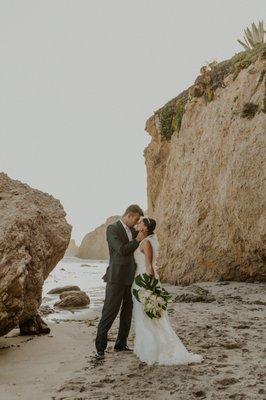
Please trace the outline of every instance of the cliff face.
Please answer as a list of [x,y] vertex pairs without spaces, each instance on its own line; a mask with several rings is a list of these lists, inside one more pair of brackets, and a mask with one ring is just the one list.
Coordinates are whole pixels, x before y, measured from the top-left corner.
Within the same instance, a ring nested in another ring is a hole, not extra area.
[[151,142],[145,151],[148,180],[148,214],[156,218],[158,225],[157,232],[160,244],[160,253],[158,263],[162,280],[170,282],[187,284],[197,281],[266,279],[265,251],[265,217],[264,213],[265,187],[263,183],[265,162],[266,104],[265,86],[266,54],[265,45],[255,51],[240,53],[231,60],[217,65],[197,78],[195,85],[160,109],[147,121],[146,128],[151,137]]
[[45,279],[58,262],[62,258],[70,240],[71,226],[66,222],[64,209],[59,201],[48,194],[32,188],[25,184],[11,179],[5,173],[0,173],[0,336],[8,332],[19,324],[22,334],[45,333],[49,332],[37,313],[42,299],[42,287]]
[[77,256],[84,259],[98,259],[100,260],[109,259],[108,245],[106,239],[106,229],[108,225],[113,223],[119,219],[119,216],[110,216],[106,221],[106,222],[98,227],[93,231],[86,234],[81,243]]

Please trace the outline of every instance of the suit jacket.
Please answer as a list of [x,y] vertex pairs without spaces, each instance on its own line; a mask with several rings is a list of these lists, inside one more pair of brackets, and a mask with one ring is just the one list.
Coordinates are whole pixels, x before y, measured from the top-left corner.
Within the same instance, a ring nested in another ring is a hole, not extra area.
[[137,248],[139,246],[139,242],[134,238],[138,235],[134,228],[130,228],[132,235],[133,240],[129,241],[127,234],[123,226],[119,220],[107,227],[106,236],[108,244],[110,258],[108,267],[106,273],[103,278],[104,281],[110,283],[118,283],[126,285],[132,285],[135,276],[136,266],[133,253]]

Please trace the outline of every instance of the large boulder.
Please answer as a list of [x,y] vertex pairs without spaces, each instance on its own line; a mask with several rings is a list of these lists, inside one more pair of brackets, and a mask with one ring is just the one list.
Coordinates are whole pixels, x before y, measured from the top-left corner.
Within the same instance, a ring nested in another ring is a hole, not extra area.
[[81,243],[77,256],[83,259],[93,259],[104,260],[109,258],[109,254],[108,247],[106,239],[106,229],[108,225],[113,223],[121,217],[117,216],[112,216],[107,219],[105,223],[101,225],[91,232],[85,235]]
[[161,279],[167,282],[177,284],[188,284],[199,281],[224,280],[266,280],[265,230],[265,167],[266,95],[265,91],[266,45],[247,52],[243,52],[205,72],[197,80],[195,85],[201,83],[202,93],[195,95],[193,87],[173,99],[160,109],[147,121],[146,128],[151,137],[151,142],[145,151],[148,181],[148,214],[156,219],[158,224],[157,232],[160,245],[158,263]]
[[37,313],[42,299],[42,289],[44,281],[52,270],[63,256],[70,240],[71,226],[66,222],[64,209],[58,200],[49,195],[20,182],[9,178],[5,173],[0,173],[0,335],[4,335],[18,325],[22,334],[32,334],[50,331]]

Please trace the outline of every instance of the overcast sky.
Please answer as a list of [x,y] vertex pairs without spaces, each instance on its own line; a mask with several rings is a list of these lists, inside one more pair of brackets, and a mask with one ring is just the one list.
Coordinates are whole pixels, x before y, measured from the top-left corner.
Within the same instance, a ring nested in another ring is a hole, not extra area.
[[23,181],[60,199],[67,213],[67,219],[73,226],[73,236],[79,243],[84,234],[104,221],[108,216],[122,212],[128,204],[135,202],[146,208],[146,174],[143,151],[149,142],[149,136],[144,130],[146,119],[158,108],[194,82],[201,66],[208,61],[215,59],[222,60],[241,50],[237,41],[246,26],[265,17],[266,11],[265,1],[261,0],[185,0],[21,0],[0,0],[0,168],[11,177]]

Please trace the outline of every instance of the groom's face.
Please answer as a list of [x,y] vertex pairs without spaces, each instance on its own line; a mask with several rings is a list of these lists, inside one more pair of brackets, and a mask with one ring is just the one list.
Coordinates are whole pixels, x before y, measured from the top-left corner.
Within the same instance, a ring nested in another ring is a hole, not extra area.
[[126,215],[126,224],[130,227],[132,227],[136,225],[140,219],[140,215],[137,213],[130,213]]

